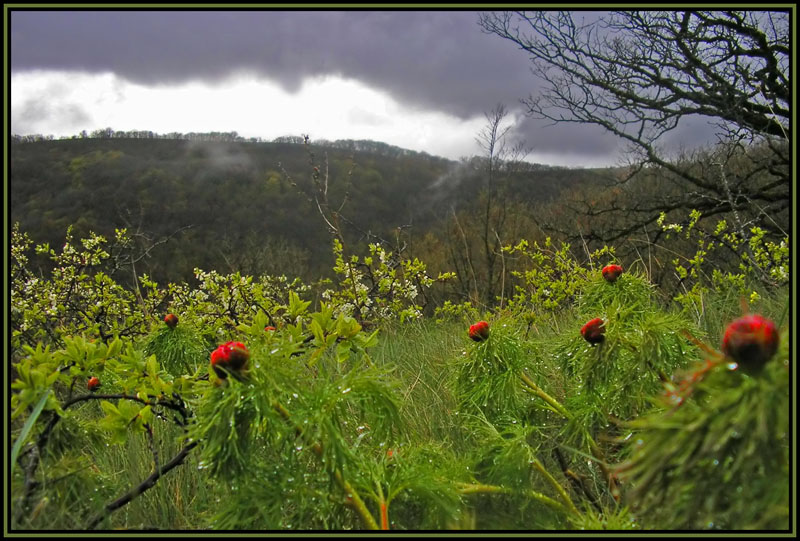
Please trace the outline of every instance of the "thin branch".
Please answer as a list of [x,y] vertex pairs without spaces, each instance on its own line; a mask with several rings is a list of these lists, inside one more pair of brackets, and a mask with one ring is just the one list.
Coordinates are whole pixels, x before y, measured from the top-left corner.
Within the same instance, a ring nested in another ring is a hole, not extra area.
[[168,462],[161,468],[156,467],[151,475],[138,485],[117,499],[106,505],[103,511],[89,522],[86,529],[91,530],[95,529],[109,514],[131,502],[134,499],[153,487],[162,476],[183,463],[186,457],[199,442],[193,441],[182,449]]

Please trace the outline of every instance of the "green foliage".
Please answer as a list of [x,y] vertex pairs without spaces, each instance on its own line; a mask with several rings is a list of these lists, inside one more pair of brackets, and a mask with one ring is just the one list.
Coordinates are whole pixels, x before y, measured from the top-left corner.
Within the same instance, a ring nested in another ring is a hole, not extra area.
[[[175,287],[172,305],[173,312],[181,314],[181,320],[190,322],[200,329],[205,339],[212,343],[223,341],[239,325],[247,322],[259,311],[269,315],[273,326],[282,321],[286,323],[293,323],[293,314],[286,304],[292,294],[299,294],[309,291],[309,286],[302,284],[298,279],[290,280],[286,276],[274,277],[265,275],[258,278],[251,276],[244,276],[240,273],[222,274],[215,271],[205,271],[195,268],[195,276],[199,282],[197,286],[191,289],[186,283]],[[285,312],[285,318],[281,319],[277,316],[280,311]]]
[[370,476],[360,481],[365,492],[371,493],[373,499],[384,502],[390,519],[388,526],[392,529],[405,530],[430,529],[445,529],[458,521],[463,511],[462,496],[453,480],[466,477],[462,462],[444,447],[433,444],[415,445],[411,444],[389,449],[377,460]]
[[454,360],[455,367],[454,372],[456,380],[453,384],[459,405],[459,414],[468,417],[474,416],[485,417],[491,422],[514,419],[524,416],[525,409],[530,403],[519,383],[519,376],[526,363],[524,351],[513,327],[513,322],[503,319],[491,322],[488,339],[471,345],[462,357]]
[[[78,336],[66,339],[64,348],[51,352],[49,346],[42,347],[41,343],[34,349],[27,345],[22,348],[27,355],[20,362],[13,364],[18,377],[10,386],[16,391],[11,397],[12,419],[16,418],[30,407],[52,388],[71,389],[77,385],[85,387],[90,375],[102,374],[106,363],[121,351],[122,341],[116,340],[109,345]],[[43,410],[61,412],[61,408],[56,394],[49,394]]]
[[120,401],[117,406],[108,401],[101,401],[100,405],[106,415],[100,422],[100,427],[109,433],[111,443],[118,444],[126,441],[130,433],[142,433],[146,430],[146,426],[153,421],[153,413],[150,405],[142,406],[138,404],[125,401]]
[[586,283],[577,303],[577,309],[579,314],[588,318],[594,314],[601,314],[611,307],[624,309],[628,314],[641,314],[659,309],[656,303],[654,286],[650,284],[645,276],[634,272],[626,271],[615,281],[610,283],[603,278],[600,270],[587,273]]
[[616,510],[605,514],[601,514],[590,508],[583,514],[572,519],[572,523],[577,530],[582,530],[601,531],[606,530],[610,531],[639,530],[639,525],[628,507],[621,507]]
[[467,301],[462,303],[455,304],[448,300],[441,305],[435,308],[436,323],[442,323],[445,321],[470,321],[478,319],[479,315],[478,311],[473,307],[471,302]]
[[[14,524],[21,528],[166,527],[230,529],[561,529],[710,528],[783,528],[788,514],[788,332],[783,333],[779,353],[759,375],[707,364],[682,382],[684,371],[700,359],[696,338],[720,332],[737,298],[730,288],[708,295],[708,306],[704,330],[659,303],[658,292],[641,273],[627,271],[612,284],[571,257],[567,249],[517,247],[538,269],[507,311],[478,313],[469,303],[440,305],[439,322],[420,317],[427,289],[411,287],[434,282],[419,260],[401,260],[373,245],[370,257],[346,257],[341,244],[334,244],[340,278],[323,302],[313,303],[310,286],[284,278],[197,271],[198,285],[170,284],[163,288],[142,275],[133,294],[96,267],[91,277],[79,270],[81,253],[111,267],[120,260],[93,235],[80,251],[46,252],[72,269],[36,279],[36,286],[71,298],[44,332],[36,321],[47,305],[23,298],[31,274],[27,251],[33,243],[17,229],[12,244],[16,338],[12,367],[11,417],[16,460],[12,478]],[[249,354],[246,366],[221,380],[209,363],[210,351],[227,341],[242,341]],[[590,346],[579,330],[592,317],[605,320],[604,342]],[[782,289],[756,301],[770,313],[786,310]],[[472,342],[466,329],[480,317],[489,321],[488,338]],[[129,490],[133,493],[125,515],[104,510]],[[177,326],[151,323],[168,309],[181,317]],[[559,293],[547,303],[535,283],[547,284]],[[115,313],[92,324],[83,317],[86,313]],[[92,376],[102,381],[99,390],[86,389]],[[592,256],[596,261],[613,254],[609,249]],[[144,481],[159,472],[158,482]]]
[[[374,343],[374,337],[366,337],[353,319],[342,314],[334,317],[332,309],[323,306],[321,312],[307,313],[308,304],[293,296],[289,306],[299,323],[286,329],[282,338],[299,347],[276,347],[274,334],[261,331],[267,338],[251,343],[251,368],[243,379],[212,380],[205,393],[196,400],[197,422],[190,430],[189,437],[202,442],[199,454],[201,467],[230,486],[238,494],[218,510],[219,524],[227,528],[251,527],[257,519],[260,528],[288,527],[298,521],[334,528],[353,527],[352,518],[325,503],[318,512],[308,507],[311,502],[324,499],[334,487],[335,498],[347,506],[356,489],[365,505],[374,504],[373,513],[386,501],[377,491],[392,491],[387,474],[386,452],[404,432],[399,415],[399,404],[390,373],[376,368],[365,350]],[[244,512],[239,492],[262,503],[256,514]],[[257,321],[243,331],[251,334],[262,322]],[[314,339],[295,340],[299,328],[303,335]],[[358,514],[370,513],[362,506]],[[412,490],[400,483],[399,490]]]
[[144,348],[145,355],[154,355],[167,372],[176,377],[197,372],[201,365],[207,362],[208,356],[208,348],[204,347],[204,342],[199,333],[186,322],[182,322],[173,328],[163,323],[149,337]]
[[[786,285],[789,280],[789,237],[771,239],[763,228],[754,226],[746,229],[741,224],[737,227],[724,219],[717,221],[712,230],[700,226],[701,213],[693,209],[687,225],[676,223],[666,223],[666,214],[662,213],[657,222],[664,232],[681,235],[696,242],[696,250],[693,256],[688,258],[677,258],[672,261],[676,273],[685,287],[675,298],[690,313],[701,314],[710,291],[716,289],[724,290],[733,289],[754,304],[760,297],[759,289],[766,285],[772,287]],[[723,267],[718,264],[721,258],[728,258],[729,264]]]
[[338,276],[338,289],[322,292],[323,298],[328,299],[343,312],[361,321],[380,321],[398,318],[401,322],[406,320],[420,318],[427,301],[426,292],[434,283],[454,278],[454,273],[440,273],[436,279],[428,276],[425,264],[417,259],[401,259],[377,244],[369,244],[370,255],[362,258],[352,254],[349,258],[344,255],[344,247],[339,239],[333,239],[333,251],[335,258],[334,270]]
[[13,470],[16,465],[17,458],[22,445],[26,440],[33,426],[36,422],[50,396],[50,391],[48,390],[41,397],[34,407],[30,415],[23,426],[16,440],[13,445],[11,453],[11,470],[13,475]]
[[721,358],[708,361],[683,382],[658,397],[658,409],[627,424],[632,431],[625,452],[629,459],[619,467],[620,475],[631,483],[630,499],[642,521],[651,527],[667,526],[678,529],[788,529],[790,425],[788,334],[783,333],[778,353],[759,374],[747,374]]
[[[566,397],[566,406],[574,415],[568,427],[568,432],[578,438],[585,427],[606,427],[613,421],[633,418],[649,409],[648,397],[660,390],[662,385],[672,374],[697,358],[684,333],[697,334],[697,329],[682,317],[661,311],[655,302],[651,287],[642,276],[626,272],[615,282],[609,283],[598,276],[589,283],[578,304],[577,313],[584,318],[573,323],[573,332],[558,340],[550,350],[554,360],[570,379],[570,384],[577,392]],[[593,345],[585,341],[578,331],[585,322],[594,317],[603,318],[606,330],[604,342]]]
[[31,345],[42,339],[51,339],[58,342],[63,334],[87,332],[97,335],[111,334],[125,322],[125,315],[132,315],[134,301],[133,294],[118,286],[102,271],[91,272],[92,268],[99,266],[110,257],[103,247],[106,241],[102,236],[92,235],[82,241],[83,251],[72,245],[72,228],[67,230],[66,241],[60,254],[45,244],[36,246],[36,253],[46,254],[55,265],[51,281],[34,276],[27,268],[28,259],[25,253],[33,242],[15,226],[12,234],[12,345],[18,349],[22,343]]
[[[590,279],[590,271],[573,257],[570,251],[570,245],[562,242],[557,248],[551,238],[547,237],[542,247],[535,241],[531,247],[529,242],[523,239],[517,245],[504,247],[503,251],[516,258],[520,258],[525,262],[520,265],[524,270],[520,271],[512,271],[512,275],[521,279],[522,283],[515,286],[515,294],[508,304],[509,309],[525,314],[531,323],[546,314],[570,308],[581,295]],[[613,256],[613,249],[606,247],[591,254],[591,259],[599,259],[604,256]]]

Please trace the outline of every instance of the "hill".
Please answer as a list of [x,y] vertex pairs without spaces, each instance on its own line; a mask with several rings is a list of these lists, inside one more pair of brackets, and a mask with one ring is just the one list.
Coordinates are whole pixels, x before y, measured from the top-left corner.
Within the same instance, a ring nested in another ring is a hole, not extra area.
[[[474,158],[457,162],[372,141],[343,141],[302,144],[302,138],[282,138],[270,143],[210,137],[176,138],[136,138],[115,136],[48,140],[14,139],[10,146],[10,216],[38,242],[61,243],[70,223],[78,239],[91,230],[112,238],[116,227],[132,231],[142,253],[150,247],[140,269],[159,281],[189,280],[195,267],[226,272],[237,270],[250,274],[272,273],[316,279],[330,267],[329,235],[313,200],[315,165],[322,170],[317,180],[329,179],[327,195],[331,205],[347,218],[347,233],[354,243],[366,243],[370,235],[388,236],[399,226],[416,236],[436,228],[448,208],[466,208],[475,202],[486,182],[482,159]],[[502,180],[515,200],[530,203],[553,199],[568,185],[599,178],[598,172],[526,164]]]

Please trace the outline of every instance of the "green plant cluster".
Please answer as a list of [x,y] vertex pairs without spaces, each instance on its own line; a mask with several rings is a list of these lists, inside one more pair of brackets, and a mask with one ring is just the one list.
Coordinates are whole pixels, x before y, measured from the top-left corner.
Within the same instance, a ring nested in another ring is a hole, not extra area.
[[369,255],[362,258],[356,255],[345,257],[343,245],[339,239],[333,239],[333,250],[335,260],[334,271],[338,277],[337,289],[333,290],[329,289],[322,292],[322,297],[331,301],[339,310],[360,320],[378,322],[398,318],[402,321],[420,318],[429,300],[426,293],[434,283],[448,280],[454,278],[454,273],[441,273],[435,278],[428,275],[426,265],[416,258],[408,259],[401,259],[377,244],[369,244]]
[[[779,242],[769,241],[765,229],[755,226],[747,227],[730,222],[725,219],[718,220],[712,230],[701,226],[701,213],[692,209],[687,223],[666,223],[666,214],[662,212],[657,223],[666,233],[680,235],[696,243],[696,251],[692,257],[676,258],[672,261],[676,274],[683,285],[683,290],[674,297],[691,313],[698,314],[704,310],[704,300],[712,289],[734,289],[739,295],[746,296],[752,304],[759,300],[764,286],[775,287],[786,286],[789,281],[789,240],[788,235]],[[716,263],[720,257],[733,258],[735,269],[720,269]],[[721,253],[716,257],[711,256],[716,252]]]
[[[693,321],[664,307],[645,275],[627,270],[613,283],[572,258],[566,245],[508,249],[531,260],[534,271],[506,309],[480,314],[469,304],[441,306],[439,322],[420,317],[425,288],[434,282],[419,260],[402,260],[374,245],[366,257],[346,256],[340,242],[333,243],[338,283],[315,305],[311,287],[285,278],[197,271],[198,285],[170,284],[163,288],[141,275],[134,293],[115,283],[105,271],[124,258],[93,235],[74,250],[70,236],[62,253],[39,249],[60,264],[49,277],[33,277],[27,253],[33,243],[16,228],[12,240],[12,328],[16,331],[12,369],[12,523],[15,529],[70,529],[166,527],[254,530],[447,529],[593,530],[785,528],[788,520],[789,410],[788,332],[783,331],[778,352],[761,373],[733,370]],[[218,345],[239,342],[245,361],[234,372],[219,374],[209,361]],[[601,342],[591,344],[580,334],[582,324],[600,317],[606,328]],[[30,296],[31,287],[54,293],[60,302]],[[161,320],[166,311],[180,315],[175,326]],[[467,327],[482,317],[481,333],[468,333]],[[588,263],[614,257],[608,248]],[[543,286],[557,292],[546,305]]]
[[75,245],[70,227],[67,231],[65,243],[59,252],[44,243],[35,247],[36,254],[45,256],[55,265],[49,277],[38,275],[30,268],[28,254],[33,242],[15,223],[11,233],[11,280],[12,298],[10,323],[12,348],[17,349],[24,344],[34,345],[39,341],[60,344],[64,336],[81,333],[97,336],[105,340],[114,336],[141,336],[147,329],[146,314],[154,309],[162,292],[154,288],[147,288],[144,293],[131,291],[117,283],[112,276],[114,271],[112,252],[123,250],[129,239],[125,230],[118,230],[114,243],[110,245],[104,237],[92,234]]
[[[520,279],[521,283],[515,286],[515,293],[508,303],[509,309],[525,313],[530,322],[536,321],[544,315],[570,308],[582,293],[589,279],[590,269],[580,263],[571,253],[569,244],[562,242],[557,246],[551,238],[547,237],[541,246],[536,242],[530,243],[524,239],[515,245],[503,247],[503,251],[512,258],[521,260],[519,265],[523,270],[512,271],[512,275]],[[590,254],[589,261],[598,260],[605,256],[613,256],[613,249],[606,246]]]
[[777,530],[787,528],[790,518],[790,414],[788,333],[783,332],[777,355],[756,373],[746,371],[721,356],[697,365],[683,383],[655,397],[657,409],[628,423],[631,434],[623,454],[626,458],[619,467],[620,476],[629,481],[633,487],[630,496],[653,522],[670,524],[677,529]]

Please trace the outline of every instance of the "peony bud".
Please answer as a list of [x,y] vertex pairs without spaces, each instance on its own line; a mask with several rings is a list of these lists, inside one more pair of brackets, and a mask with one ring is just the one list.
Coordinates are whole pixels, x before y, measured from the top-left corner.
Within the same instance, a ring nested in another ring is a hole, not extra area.
[[216,374],[223,379],[228,376],[225,371],[239,371],[245,368],[246,364],[249,359],[250,354],[245,345],[240,342],[230,341],[225,344],[221,345],[211,353],[211,364]]
[[168,327],[173,328],[177,327],[178,321],[178,317],[173,314],[169,314],[165,316],[164,321]]
[[484,321],[481,321],[477,323],[470,326],[468,333],[470,338],[475,341],[479,342],[487,339],[489,335],[489,327],[488,323]]
[[623,269],[620,265],[613,264],[605,266],[602,270],[602,274],[605,280],[611,283],[615,282],[618,278],[623,272]]
[[581,334],[586,340],[592,344],[601,343],[604,339],[605,328],[603,320],[600,318],[594,318],[585,324],[581,329]]
[[773,322],[759,315],[747,315],[736,320],[727,327],[722,342],[722,351],[728,356],[744,367],[753,368],[760,367],[770,359],[777,351],[779,336]]
[[228,354],[224,345],[220,345],[217,349],[212,352],[210,360],[213,369],[217,376],[222,379],[227,378],[227,372],[221,368],[223,367],[228,368]]
[[274,331],[277,329],[273,326],[267,326],[263,329],[266,331]]
[[93,392],[98,389],[101,385],[100,381],[98,377],[93,376],[88,380],[87,387],[90,392]]
[[243,369],[249,359],[250,354],[243,343],[239,342],[228,342],[225,346],[229,348],[228,361],[230,368],[237,371]]

